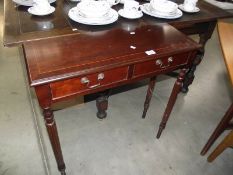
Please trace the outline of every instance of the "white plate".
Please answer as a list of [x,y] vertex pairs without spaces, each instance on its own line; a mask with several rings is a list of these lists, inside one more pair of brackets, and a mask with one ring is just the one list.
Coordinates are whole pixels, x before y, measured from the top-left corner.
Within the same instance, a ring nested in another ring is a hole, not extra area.
[[109,13],[100,18],[90,18],[83,16],[83,15],[79,10],[77,7],[74,7],[70,9],[68,15],[73,21],[78,22],[83,24],[92,25],[105,25],[110,24],[118,20],[118,14],[116,10],[112,9],[110,9]]
[[190,11],[185,10],[184,8],[184,4],[181,4],[177,7],[180,7],[178,8],[185,12],[190,13],[196,13],[200,11],[201,10],[197,7],[194,8],[194,10]]
[[55,10],[56,9],[52,6],[51,5],[49,10],[45,12],[42,12],[35,10],[34,11],[34,7],[30,7],[28,10],[29,13],[37,16],[43,16],[48,15],[54,12]]
[[[11,0],[14,2],[19,5],[28,6],[33,6],[33,0]],[[57,0],[49,0],[49,3],[52,3],[56,1]]]
[[137,14],[130,15],[125,13],[123,9],[120,9],[118,12],[119,15],[125,18],[132,19],[137,19],[142,17],[143,15],[144,14],[140,11],[139,10]]
[[176,14],[172,15],[166,14],[168,15],[162,14],[154,10],[153,11],[150,5],[150,3],[145,3],[147,4],[143,4],[141,7],[142,11],[146,14],[154,17],[168,19],[173,19],[180,18],[183,14],[181,10],[177,9],[177,10]]

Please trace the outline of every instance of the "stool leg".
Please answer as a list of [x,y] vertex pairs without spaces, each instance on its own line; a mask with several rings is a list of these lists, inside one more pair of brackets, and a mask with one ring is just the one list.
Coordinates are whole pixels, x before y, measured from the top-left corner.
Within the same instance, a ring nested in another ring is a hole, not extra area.
[[144,108],[142,116],[142,118],[145,118],[147,111],[149,107],[152,96],[154,90],[156,79],[156,77],[152,77],[150,80],[147,92],[146,99],[144,103]]
[[233,117],[233,102],[230,107],[223,117],[218,125],[209,139],[203,148],[201,152],[201,155],[205,155],[209,149],[215,141],[220,135],[227,127]]
[[165,127],[170,115],[174,105],[177,98],[178,93],[181,91],[182,85],[186,71],[186,69],[182,69],[180,72],[178,77],[175,83],[170,97],[166,108],[161,122],[160,125],[157,135],[157,138],[160,138],[162,132]]
[[216,157],[220,155],[225,149],[231,146],[233,146],[233,131],[231,131],[224,139],[217,147],[209,156],[207,159],[208,162],[211,162],[216,159]]

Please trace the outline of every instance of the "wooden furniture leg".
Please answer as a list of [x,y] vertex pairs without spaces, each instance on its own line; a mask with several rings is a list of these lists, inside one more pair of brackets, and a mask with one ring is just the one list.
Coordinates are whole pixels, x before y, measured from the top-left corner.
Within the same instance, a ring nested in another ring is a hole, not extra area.
[[158,140],[159,139],[161,135],[161,134],[165,127],[170,115],[174,105],[177,98],[178,93],[181,91],[182,85],[186,71],[186,69],[182,69],[180,72],[178,77],[175,83],[170,97],[166,108],[161,122],[160,125],[157,135]]
[[216,157],[220,155],[226,148],[231,147],[233,146],[233,131],[231,131],[224,139],[217,147],[208,157],[207,159],[209,163],[210,162],[211,162],[216,159]]
[[209,149],[213,144],[217,138],[221,135],[224,130],[228,129],[231,125],[230,121],[232,120],[233,116],[233,102],[230,107],[223,117],[218,125],[209,139],[203,148],[201,152],[201,155],[205,155]]
[[101,92],[99,96],[96,100],[97,112],[97,116],[99,119],[103,119],[106,118],[107,114],[106,110],[108,109],[108,98],[111,92],[111,90],[107,90],[102,92]]
[[199,44],[203,45],[202,46],[202,47],[194,60],[191,67],[188,72],[187,72],[183,83],[182,90],[183,93],[187,93],[189,89],[188,88],[192,83],[195,77],[194,72],[195,74],[196,68],[200,63],[201,62],[205,52],[205,47],[206,43],[211,37],[215,28],[217,21],[211,21],[213,22],[209,22],[208,25],[200,26],[200,28],[202,28],[204,27],[209,29],[204,33],[200,33],[199,36]]
[[35,89],[38,99],[40,105],[43,110],[43,114],[48,134],[52,147],[56,160],[58,168],[59,172],[60,170],[61,175],[66,175],[65,170],[66,169],[65,164],[64,162],[61,148],[58,134],[56,124],[54,117],[53,112],[51,109],[51,104],[52,98],[49,86],[47,85],[43,85],[41,86],[35,87]]
[[142,116],[142,118],[145,118],[147,111],[149,107],[152,96],[154,90],[156,79],[156,77],[152,77],[150,80],[148,87],[146,98],[145,102],[144,103],[144,108]]

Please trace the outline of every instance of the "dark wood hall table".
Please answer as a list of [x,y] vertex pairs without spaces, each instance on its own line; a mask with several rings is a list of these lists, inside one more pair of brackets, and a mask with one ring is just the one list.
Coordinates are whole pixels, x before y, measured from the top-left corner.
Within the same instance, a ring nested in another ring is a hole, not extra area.
[[[143,114],[144,119],[149,106],[157,75],[171,72],[178,69],[181,69],[180,73],[175,84],[166,109],[163,116],[157,136],[159,138],[166,124],[176,100],[178,94],[181,90],[186,92],[193,80],[196,67],[200,62],[204,53],[204,46],[206,42],[211,36],[218,18],[229,17],[233,15],[207,3],[200,1],[198,5],[201,11],[195,14],[184,14],[180,19],[172,20],[165,20],[153,18],[146,15],[142,18],[137,20],[129,20],[121,18],[116,22],[110,25],[102,26],[89,26],[80,24],[73,21],[68,18],[68,11],[77,4],[68,0],[58,0],[52,5],[56,7],[56,12],[48,16],[40,17],[30,15],[27,11],[27,7],[17,6],[12,1],[4,0],[4,9],[4,46],[15,46],[21,44],[23,49],[28,73],[28,77],[30,86],[34,87],[41,108],[42,108],[46,126],[60,173],[65,175],[65,164],[63,158],[55,121],[51,105],[59,101],[79,95],[84,95],[97,92],[102,92],[100,97],[97,99],[98,117],[102,118],[106,117],[106,112],[108,104],[108,89],[122,85],[138,81],[146,78],[150,78]],[[198,34],[200,37],[199,45],[183,34]],[[120,8],[119,5],[114,8]]]

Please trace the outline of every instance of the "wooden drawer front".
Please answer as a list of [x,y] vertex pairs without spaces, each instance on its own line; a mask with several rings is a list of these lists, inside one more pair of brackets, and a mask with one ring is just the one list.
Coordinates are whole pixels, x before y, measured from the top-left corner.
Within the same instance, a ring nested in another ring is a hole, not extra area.
[[142,76],[147,74],[159,71],[164,71],[169,70],[172,68],[186,64],[188,60],[188,53],[184,53],[186,54],[182,54],[169,57],[160,58],[153,60],[142,63],[139,63],[135,65],[133,76],[134,77]]
[[76,94],[81,93],[95,89],[100,88],[104,86],[123,81],[127,79],[128,71],[128,67],[121,67],[123,68],[118,68],[107,71],[91,74],[84,76],[79,76],[81,77],[61,81],[50,84],[51,89],[52,93],[53,99],[64,97]]

